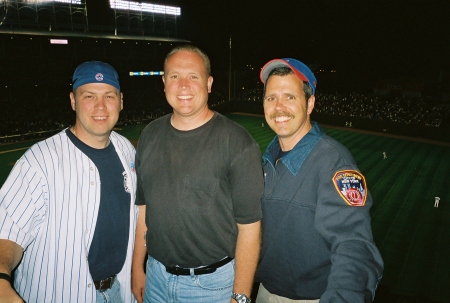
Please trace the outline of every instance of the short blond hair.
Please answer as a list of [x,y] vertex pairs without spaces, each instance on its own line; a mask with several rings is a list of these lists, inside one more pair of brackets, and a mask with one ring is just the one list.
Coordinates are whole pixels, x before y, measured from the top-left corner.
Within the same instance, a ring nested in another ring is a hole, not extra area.
[[166,55],[164,62],[164,69],[169,58],[176,53],[180,51],[184,51],[196,53],[200,56],[201,56],[204,62],[207,74],[207,77],[211,76],[211,66],[209,57],[199,48],[195,46],[187,44],[188,45],[181,45],[174,48]]

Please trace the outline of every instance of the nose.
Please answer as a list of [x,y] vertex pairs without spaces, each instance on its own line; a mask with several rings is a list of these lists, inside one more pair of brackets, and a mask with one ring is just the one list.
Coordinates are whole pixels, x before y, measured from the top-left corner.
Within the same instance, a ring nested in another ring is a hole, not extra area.
[[186,78],[180,78],[179,81],[179,87],[184,88],[186,88],[190,86],[189,83],[188,79]]
[[275,102],[275,108],[277,109],[281,109],[285,108],[285,104],[283,100],[281,99],[283,98],[277,98],[277,100]]
[[96,109],[102,110],[106,108],[106,103],[104,99],[105,98],[98,98],[96,103],[95,106]]

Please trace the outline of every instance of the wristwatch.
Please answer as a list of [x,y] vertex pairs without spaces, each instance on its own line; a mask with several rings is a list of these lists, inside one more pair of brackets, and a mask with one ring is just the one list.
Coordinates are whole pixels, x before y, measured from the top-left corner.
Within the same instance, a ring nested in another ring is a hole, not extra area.
[[238,294],[233,292],[232,297],[234,299],[239,303],[251,303],[251,299],[249,298],[244,294]]

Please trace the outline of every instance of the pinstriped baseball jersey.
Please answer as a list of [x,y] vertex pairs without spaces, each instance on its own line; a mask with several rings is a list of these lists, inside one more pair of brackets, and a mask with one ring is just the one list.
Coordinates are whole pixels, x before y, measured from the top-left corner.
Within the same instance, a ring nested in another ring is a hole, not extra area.
[[[26,302],[95,302],[95,287],[89,272],[88,255],[96,224],[100,199],[100,178],[97,169],[91,160],[77,148],[73,144],[64,131],[34,145],[18,160],[0,191],[0,238],[12,240],[24,248],[24,256],[16,271],[14,284],[16,290]],[[131,264],[137,214],[137,209],[134,204],[136,183],[134,164],[135,150],[129,141],[119,134],[112,132],[110,138],[124,167],[124,185],[131,193],[129,239],[125,264],[118,276],[124,302],[136,302],[131,292]]]

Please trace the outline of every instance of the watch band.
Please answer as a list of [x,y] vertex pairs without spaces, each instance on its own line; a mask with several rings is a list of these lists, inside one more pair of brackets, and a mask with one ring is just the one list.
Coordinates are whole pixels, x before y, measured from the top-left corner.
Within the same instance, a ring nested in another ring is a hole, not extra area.
[[232,297],[236,302],[241,303],[251,303],[251,299],[249,298],[244,294],[238,294],[233,292]]
[[11,281],[11,276],[5,273],[0,273],[0,279],[4,279],[9,281],[10,283]]

